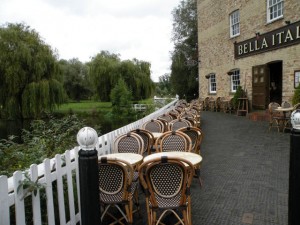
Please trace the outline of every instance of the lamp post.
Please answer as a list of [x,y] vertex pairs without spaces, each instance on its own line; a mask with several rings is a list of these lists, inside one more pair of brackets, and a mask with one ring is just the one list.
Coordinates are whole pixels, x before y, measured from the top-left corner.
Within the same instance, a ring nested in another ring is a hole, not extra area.
[[96,131],[92,128],[88,127],[85,127],[78,131],[77,137],[77,141],[81,148],[78,153],[79,171],[80,195],[81,221],[81,225],[97,225],[101,224],[101,217],[99,199],[99,189],[98,166],[98,154],[96,148],[95,148],[98,142],[98,136]]
[[300,225],[300,216],[299,212],[300,202],[300,111],[299,109],[292,112],[291,117],[291,121],[292,127],[290,138],[290,162],[289,187],[288,210],[288,225]]

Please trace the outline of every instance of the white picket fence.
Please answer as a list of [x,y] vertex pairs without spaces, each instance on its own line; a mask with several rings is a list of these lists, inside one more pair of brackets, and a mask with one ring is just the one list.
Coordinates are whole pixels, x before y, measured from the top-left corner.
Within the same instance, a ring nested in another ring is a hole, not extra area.
[[[80,206],[78,164],[78,156],[79,146],[67,151],[62,155],[57,155],[51,159],[45,159],[40,165],[32,164],[27,172],[29,176],[26,177],[24,172],[18,171],[14,172],[13,176],[9,178],[5,176],[0,176],[0,225],[8,225],[12,224],[21,225],[26,225],[26,214],[32,216],[33,225],[40,225],[44,224],[55,225],[57,219],[60,225],[74,225],[80,222]],[[140,128],[143,123],[157,117],[172,108],[177,103],[177,98],[174,101],[153,113],[135,122],[106,134],[99,137],[99,144],[97,147],[98,155],[108,154],[111,153],[111,144],[117,136],[128,132],[134,129]],[[21,184],[31,181],[33,185],[24,188]],[[31,207],[29,210],[25,205],[30,201],[32,202]],[[34,187],[43,186],[43,189],[36,188]]]

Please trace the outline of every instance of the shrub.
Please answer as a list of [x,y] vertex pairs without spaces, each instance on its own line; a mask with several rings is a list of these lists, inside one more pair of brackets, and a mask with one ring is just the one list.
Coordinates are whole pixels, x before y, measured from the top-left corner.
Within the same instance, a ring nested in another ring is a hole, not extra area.
[[294,105],[298,103],[300,103],[300,84],[295,90],[292,100],[292,104]]

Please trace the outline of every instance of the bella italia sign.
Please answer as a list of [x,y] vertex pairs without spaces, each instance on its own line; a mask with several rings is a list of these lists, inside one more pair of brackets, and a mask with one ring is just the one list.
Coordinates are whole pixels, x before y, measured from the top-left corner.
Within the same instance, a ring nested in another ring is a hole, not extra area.
[[235,43],[234,47],[235,51],[235,57],[236,59],[268,51],[300,43],[300,20],[298,22],[291,24],[264,34],[259,34],[255,37],[238,43]]

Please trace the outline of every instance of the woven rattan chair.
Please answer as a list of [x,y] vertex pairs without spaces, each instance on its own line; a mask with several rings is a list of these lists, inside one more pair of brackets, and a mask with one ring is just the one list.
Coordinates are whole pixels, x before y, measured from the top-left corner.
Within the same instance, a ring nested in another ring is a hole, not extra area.
[[[138,182],[133,182],[133,175],[134,171],[132,167],[128,162],[123,160],[109,159],[103,156],[98,163],[99,175],[100,207],[101,205],[101,222],[104,218],[107,214],[108,215],[120,224],[124,224],[121,221],[125,219],[128,224],[132,224],[133,220],[133,204],[135,203],[138,210],[138,197],[137,188]],[[121,218],[116,218],[116,215],[112,214],[112,210],[108,210],[112,207],[116,207],[121,214]]]
[[180,114],[177,110],[173,109],[167,112],[167,113],[173,117],[173,119],[177,119]]
[[177,130],[178,131],[185,133],[187,135],[188,135],[192,142],[192,147],[191,152],[198,154],[200,154],[200,147],[203,137],[203,133],[200,128],[194,127],[185,127]]
[[[292,127],[290,118],[291,120],[291,113],[293,112],[289,111],[288,112],[284,112],[283,125],[283,132],[287,129],[291,129]],[[291,103],[287,102],[288,101],[283,101],[281,105],[284,108],[290,108],[292,107]]]
[[[144,142],[142,138],[137,134],[133,132],[129,132],[126,134],[121,135],[114,141],[114,145],[113,152],[122,153],[133,153],[143,155],[144,151]],[[133,180],[136,181],[138,180],[138,174],[137,169],[135,166],[135,171],[133,176]]]
[[143,140],[144,147],[143,151],[143,155],[146,154],[151,154],[151,150],[154,144],[154,139],[153,134],[149,131],[142,129],[137,129],[130,131],[133,132],[139,135]]
[[167,114],[163,114],[159,116],[158,115],[157,119],[162,119],[168,122],[172,121],[173,119],[173,117],[171,115]]
[[188,225],[192,224],[191,219],[191,207],[190,188],[194,172],[193,166],[189,161],[182,159],[167,157],[163,157],[144,162],[139,168],[140,182],[145,190],[146,200],[146,206],[148,217],[148,225],[159,224],[165,219],[168,223],[166,224],[177,224],[177,219],[180,224]]
[[[199,128],[193,127],[186,127],[178,130],[188,135],[190,138],[192,142],[192,148],[191,152],[198,154],[201,154],[200,149],[201,143],[203,139],[203,133]],[[202,187],[203,183],[200,175],[201,173],[200,169],[200,165],[199,165],[195,167],[195,175],[199,182],[200,187]]]
[[142,124],[142,129],[147,130],[151,132],[164,132],[164,124],[160,121],[155,119],[151,119],[153,120],[147,121],[146,122]]
[[298,103],[293,106],[293,110],[300,109],[300,103]]
[[191,126],[193,125],[187,120],[180,118],[179,119],[171,120],[173,121],[169,122],[169,130],[171,131],[178,130],[179,128]]
[[132,153],[141,154],[142,156],[144,149],[144,142],[142,138],[138,135],[136,133],[130,132],[129,133],[121,135],[116,138],[114,142],[113,152],[120,153]]
[[270,114],[269,125],[269,132],[273,127],[277,128],[278,132],[279,132],[284,122],[284,118],[282,114],[280,112],[276,112],[275,109],[281,106],[279,104],[275,102],[271,102],[268,106],[269,116]]
[[183,132],[177,131],[168,131],[163,134],[156,140],[155,144],[155,148],[156,152],[164,152],[175,151],[190,152],[192,147],[192,142],[188,135],[184,134]]

